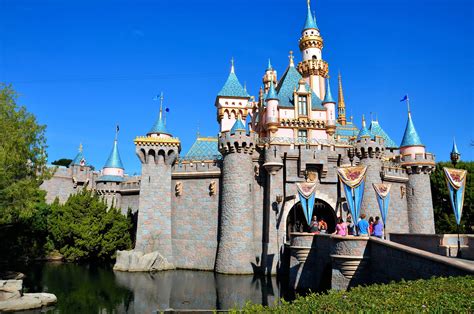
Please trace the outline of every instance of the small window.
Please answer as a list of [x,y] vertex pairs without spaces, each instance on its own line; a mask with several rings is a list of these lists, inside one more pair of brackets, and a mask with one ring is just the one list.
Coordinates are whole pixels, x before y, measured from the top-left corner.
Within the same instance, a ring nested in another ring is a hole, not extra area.
[[300,116],[307,116],[307,97],[305,96],[298,96],[298,112]]
[[298,141],[301,143],[306,143],[307,141],[307,130],[298,130]]
[[317,56],[315,55],[313,55],[312,58],[313,60],[317,60]]

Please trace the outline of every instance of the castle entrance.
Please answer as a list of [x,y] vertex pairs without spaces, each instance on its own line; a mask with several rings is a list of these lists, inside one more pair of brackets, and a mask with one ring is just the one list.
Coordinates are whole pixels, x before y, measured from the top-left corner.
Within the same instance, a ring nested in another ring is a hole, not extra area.
[[[309,232],[309,226],[304,215],[302,207],[300,202],[297,202],[291,209],[288,215],[287,220],[287,230],[286,234],[287,236],[287,240],[289,240],[289,232]],[[336,215],[334,210],[329,204],[322,200],[315,198],[315,204],[313,210],[313,215],[317,216],[318,220],[322,218],[327,223],[328,227],[328,233],[332,233],[335,231],[336,221]]]

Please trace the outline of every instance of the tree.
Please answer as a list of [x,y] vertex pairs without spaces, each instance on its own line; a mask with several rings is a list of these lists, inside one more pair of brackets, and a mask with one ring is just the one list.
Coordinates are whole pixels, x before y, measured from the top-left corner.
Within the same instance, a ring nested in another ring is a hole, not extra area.
[[132,228],[132,223],[127,217],[121,214],[120,210],[113,207],[109,208],[103,199],[98,196],[95,192],[84,190],[79,193],[70,196],[64,205],[59,204],[57,199],[51,206],[51,213],[48,219],[48,223],[50,235],[50,240],[55,248],[69,261],[109,262],[115,257],[116,250],[130,249],[131,245],[130,232]]
[[34,115],[28,112],[25,107],[16,105],[17,95],[11,86],[0,83],[0,225],[15,223],[23,219],[32,217],[35,209],[43,203],[45,194],[39,188],[42,181],[50,175],[46,167],[46,149],[45,126],[38,123]]
[[[438,162],[435,170],[431,177],[431,186],[433,201],[436,233],[457,233],[457,227],[453,212],[443,171],[443,167],[452,167],[452,164],[448,162]],[[468,172],[466,184],[465,197],[460,228],[460,233],[474,233],[474,207],[473,203],[474,199],[474,189],[472,176],[474,169],[474,162],[459,162],[455,168],[466,169]]]
[[72,160],[73,159],[62,158],[54,161],[50,163],[53,165],[68,167],[71,164]]

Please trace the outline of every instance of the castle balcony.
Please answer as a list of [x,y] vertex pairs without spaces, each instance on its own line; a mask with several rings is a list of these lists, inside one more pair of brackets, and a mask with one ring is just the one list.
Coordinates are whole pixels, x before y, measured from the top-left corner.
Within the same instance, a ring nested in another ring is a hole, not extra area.
[[122,183],[120,188],[121,192],[121,194],[132,194],[139,193],[140,187],[140,180],[136,180],[138,181],[127,181]]
[[388,162],[384,162],[382,166],[381,173],[381,177],[383,181],[393,182],[400,183],[404,183],[408,181],[408,175],[405,169],[396,164]]
[[318,59],[312,59],[310,60],[306,60],[299,63],[297,67],[298,71],[303,74],[303,76],[315,75],[320,76],[326,78],[328,77],[328,64],[326,61]]
[[280,119],[280,127],[294,127],[310,129],[320,129],[322,130],[326,128],[326,121],[322,120],[297,119]]

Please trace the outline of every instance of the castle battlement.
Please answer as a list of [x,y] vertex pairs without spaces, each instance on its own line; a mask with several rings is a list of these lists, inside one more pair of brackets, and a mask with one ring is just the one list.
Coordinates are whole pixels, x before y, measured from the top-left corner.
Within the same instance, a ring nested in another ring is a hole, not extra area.
[[256,133],[252,132],[248,133],[244,130],[237,130],[234,134],[230,134],[230,132],[224,132],[219,135],[218,141],[219,151],[223,154],[238,152],[242,152],[252,154],[255,148],[255,144],[258,137]]

